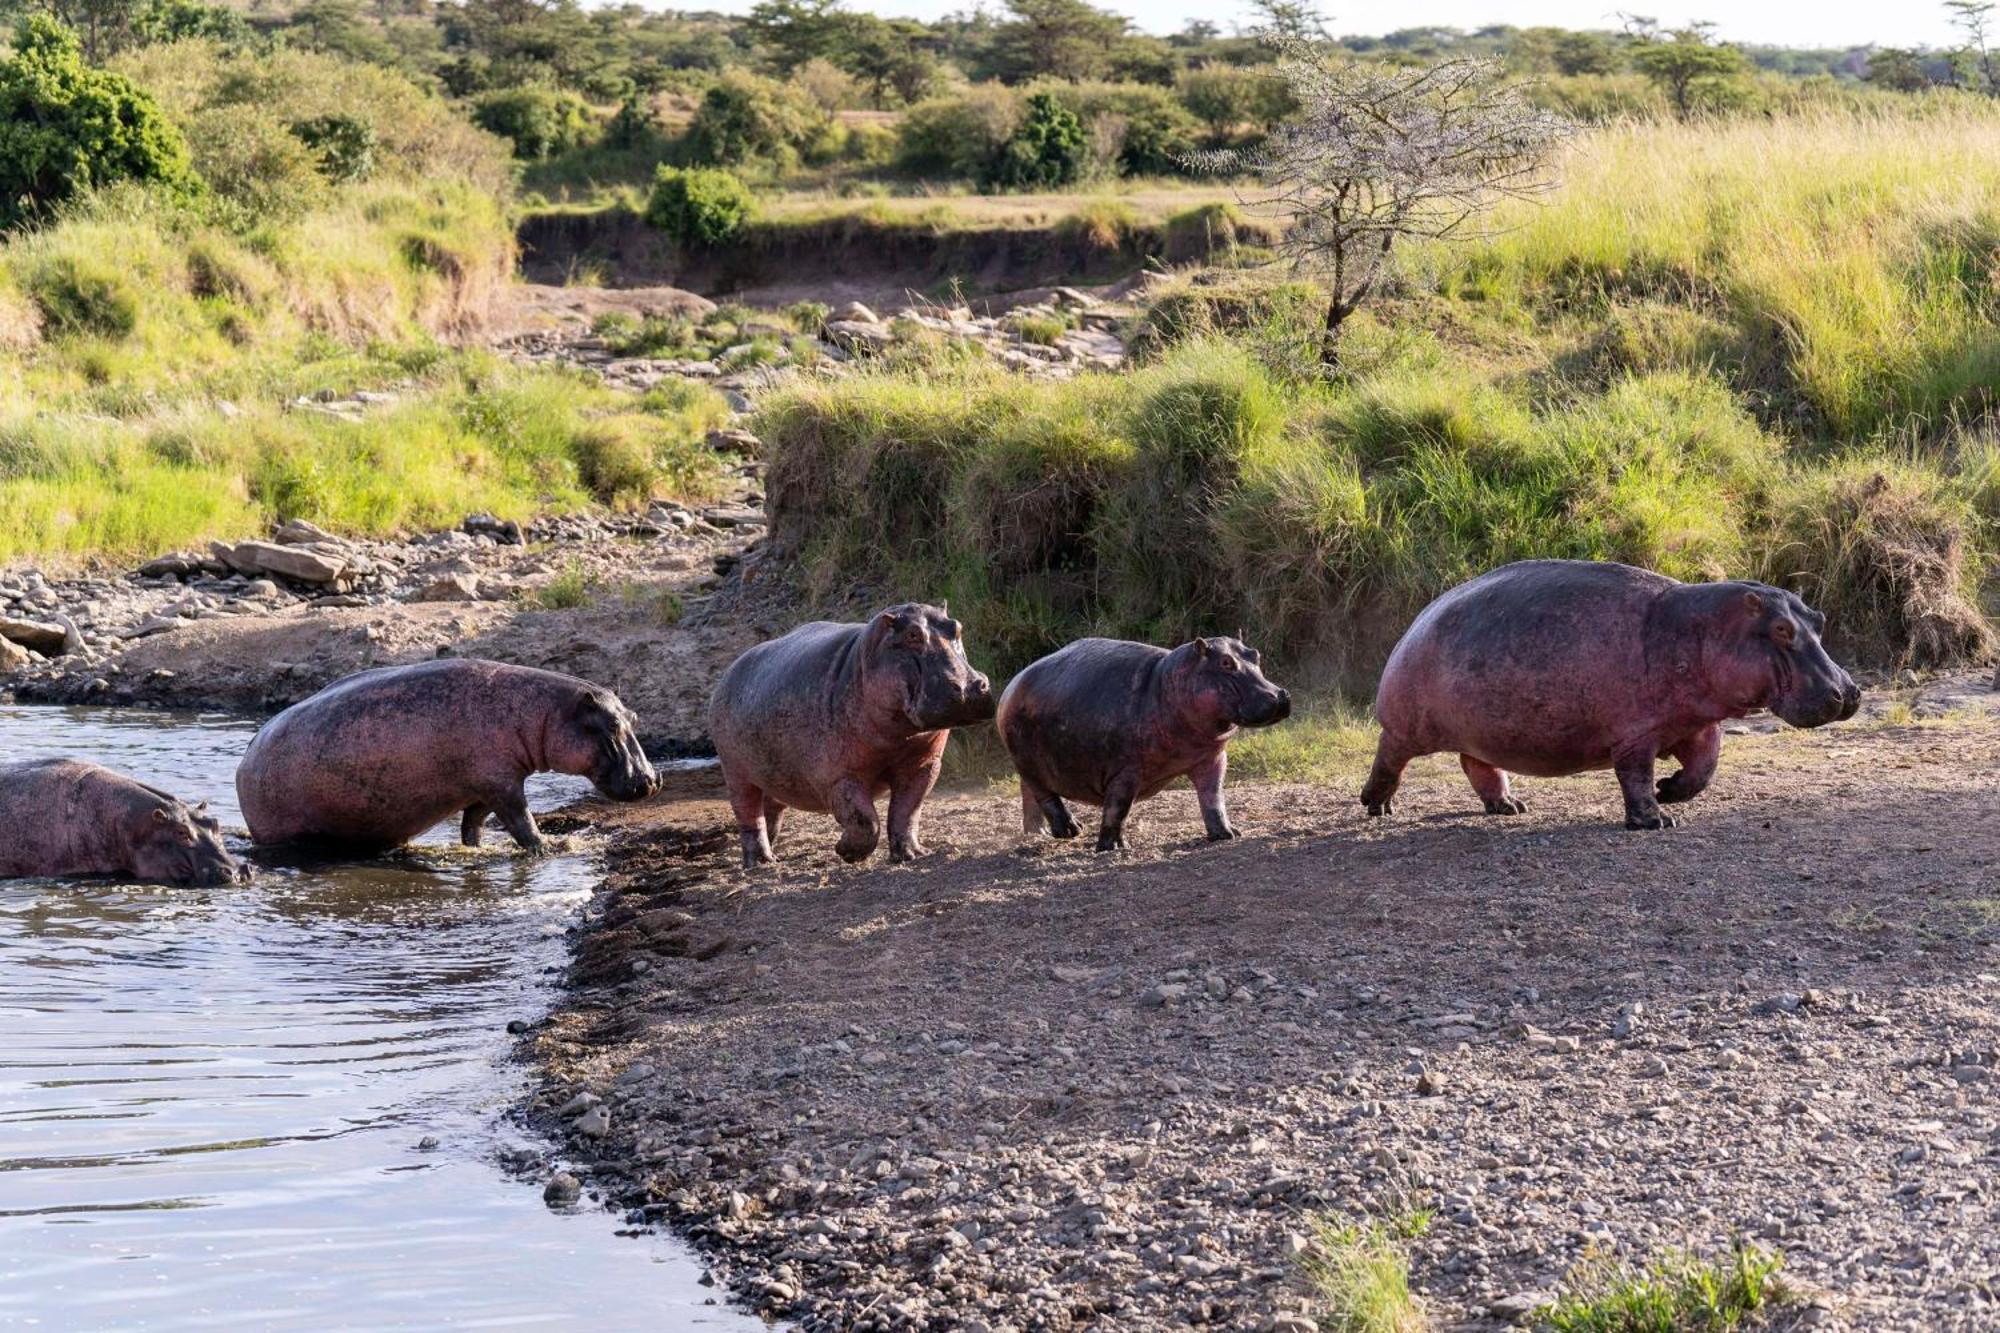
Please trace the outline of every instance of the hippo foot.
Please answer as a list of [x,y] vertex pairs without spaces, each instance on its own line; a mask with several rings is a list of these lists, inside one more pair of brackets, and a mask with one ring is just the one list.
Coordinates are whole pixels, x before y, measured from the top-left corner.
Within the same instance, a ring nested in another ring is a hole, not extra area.
[[1368,817],[1377,818],[1395,813],[1393,802],[1390,798],[1372,802],[1363,801]]
[[1662,811],[1644,816],[1628,814],[1625,825],[1626,829],[1634,831],[1645,830],[1659,830],[1670,829],[1676,826],[1676,820]]
[[1100,833],[1095,845],[1095,852],[1102,853],[1117,851],[1121,852],[1126,850],[1126,844],[1121,831],[1116,833]]
[[1657,799],[1662,804],[1682,803],[1691,800],[1698,794],[1698,790],[1688,790],[1677,783],[1678,774],[1659,780],[1656,787]]
[[1526,813],[1528,808],[1524,801],[1516,797],[1510,796],[1483,801],[1485,812],[1490,815],[1512,816]]
[[866,860],[875,851],[876,843],[872,838],[865,842],[851,843],[843,837],[836,845],[835,851],[839,858],[847,864],[856,864]]
[[1207,827],[1207,839],[1212,842],[1232,840],[1241,837],[1239,831],[1225,821]]
[[927,848],[912,840],[907,842],[892,842],[888,860],[892,863],[906,863],[927,855]]
[[1058,818],[1048,815],[1048,831],[1053,838],[1060,840],[1072,840],[1080,835],[1081,828],[1065,809]]

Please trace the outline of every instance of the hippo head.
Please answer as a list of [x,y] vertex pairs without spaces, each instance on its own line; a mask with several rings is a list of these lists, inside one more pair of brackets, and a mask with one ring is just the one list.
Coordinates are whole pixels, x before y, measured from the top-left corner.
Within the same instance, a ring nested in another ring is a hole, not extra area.
[[1291,709],[1290,693],[1271,682],[1261,671],[1260,654],[1237,637],[1198,638],[1174,651],[1168,659],[1176,690],[1199,718],[1212,722],[1218,735],[1240,726],[1262,726],[1274,724],[1289,716]]
[[1794,727],[1809,728],[1852,717],[1859,707],[1860,691],[1853,679],[1825,653],[1820,637],[1826,618],[1789,592],[1762,583],[1727,583],[1723,612],[1715,622],[1720,641],[1709,644],[1705,653],[1710,685],[1724,701],[1744,711],[1762,706]]
[[207,813],[205,804],[191,809],[177,801],[151,807],[139,816],[131,847],[131,873],[138,879],[152,882],[211,887],[248,880],[251,872],[231,855],[222,840],[219,822]]
[[919,733],[992,720],[997,703],[988,678],[971,667],[964,650],[960,623],[950,617],[946,608],[910,603],[883,610],[872,619],[865,635],[865,652],[871,695],[886,702]]
[[600,793],[616,801],[640,800],[658,790],[658,777],[638,742],[635,731],[636,717],[616,696],[604,690],[589,690],[579,695],[550,729],[548,765],[556,771],[588,778]]

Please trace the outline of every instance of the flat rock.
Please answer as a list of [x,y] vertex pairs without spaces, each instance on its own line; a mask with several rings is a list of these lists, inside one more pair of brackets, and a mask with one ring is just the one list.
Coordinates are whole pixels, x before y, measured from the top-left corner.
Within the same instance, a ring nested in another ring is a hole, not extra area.
[[328,584],[338,580],[347,567],[347,561],[339,555],[306,547],[251,540],[232,544],[211,542],[211,552],[232,568],[249,575],[274,574],[313,584]]
[[19,646],[49,656],[57,656],[65,651],[68,632],[62,624],[18,618],[0,616],[0,639],[6,639]]

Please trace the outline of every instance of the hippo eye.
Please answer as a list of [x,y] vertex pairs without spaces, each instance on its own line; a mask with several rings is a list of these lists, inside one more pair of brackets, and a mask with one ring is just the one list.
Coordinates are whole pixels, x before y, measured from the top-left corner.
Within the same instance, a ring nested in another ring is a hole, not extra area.
[[1787,648],[1792,647],[1797,633],[1792,621],[1780,619],[1772,626],[1772,638],[1779,646]]
[[1239,665],[1235,658],[1227,656],[1223,656],[1219,660],[1220,669],[1226,672],[1235,672],[1239,670]]

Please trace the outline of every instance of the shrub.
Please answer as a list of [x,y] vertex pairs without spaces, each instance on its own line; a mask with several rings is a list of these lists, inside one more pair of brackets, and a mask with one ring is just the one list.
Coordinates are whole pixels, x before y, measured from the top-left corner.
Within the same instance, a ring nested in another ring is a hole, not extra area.
[[34,14],[16,29],[11,55],[0,66],[0,226],[16,224],[25,212],[37,212],[86,188],[126,179],[158,183],[182,190],[195,188],[186,142],[149,96],[121,75],[85,65],[77,37],[52,18]]
[[352,116],[328,115],[293,121],[290,131],[315,155],[320,173],[331,182],[343,184],[365,180],[373,173],[375,166],[376,132],[370,123]]
[[512,142],[515,157],[538,161],[587,144],[593,131],[588,106],[575,94],[538,85],[488,92],[475,101],[472,114],[477,125]]
[[1051,84],[1041,89],[1075,114],[1085,126],[1102,127],[1110,136],[1111,166],[1126,175],[1165,175],[1185,172],[1185,160],[1195,149],[1199,123],[1168,91],[1156,87],[1126,84]]
[[750,216],[754,205],[753,193],[731,172],[717,168],[682,169],[663,165],[656,169],[654,186],[644,215],[648,223],[664,232],[679,245],[717,245],[731,238]]
[[328,183],[312,150],[283,122],[263,107],[231,105],[204,110],[194,118],[190,134],[195,168],[215,196],[229,206],[236,222],[294,218],[328,201]]
[[685,141],[690,158],[697,163],[734,166],[757,160],[789,164],[826,133],[832,122],[827,113],[798,88],[740,70],[731,70],[705,93],[687,129]]
[[681,423],[642,413],[623,413],[594,421],[577,430],[571,443],[580,478],[594,496],[605,503],[635,507],[643,505],[663,488],[675,496],[692,497],[705,493],[712,481],[715,460]]
[[934,98],[919,103],[904,116],[898,130],[897,163],[905,170],[921,175],[962,179],[982,179],[1014,133],[1021,118],[1021,98],[1013,90],[997,84],[980,84],[960,96]]
[[1030,95],[1022,120],[986,171],[985,183],[995,187],[1021,189],[1054,188],[1073,183],[1083,175],[1089,145],[1080,119],[1047,92]]

